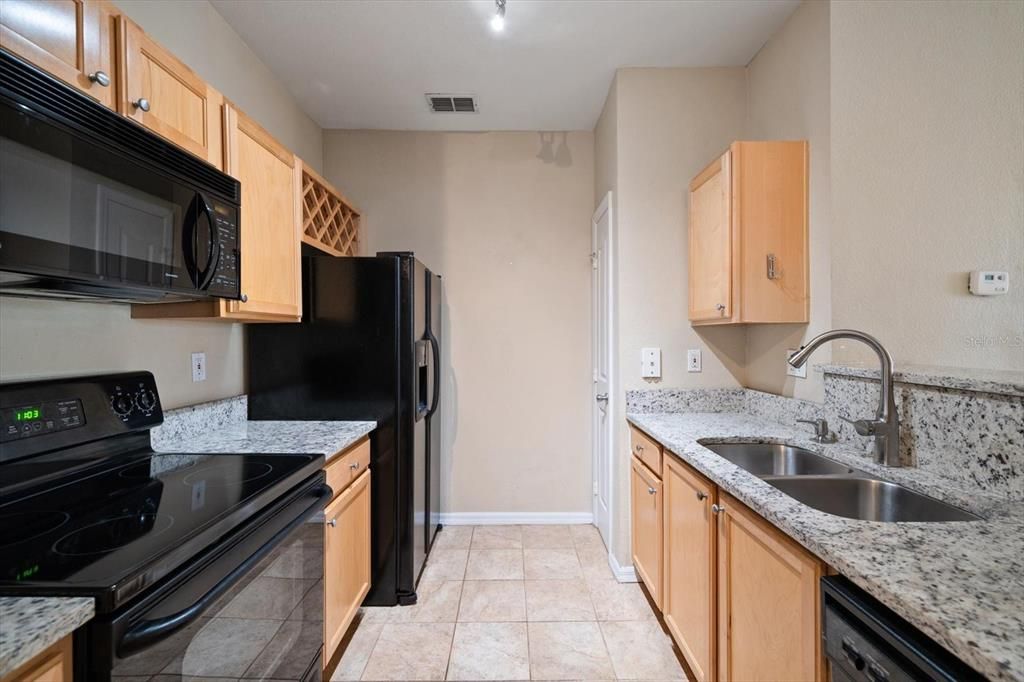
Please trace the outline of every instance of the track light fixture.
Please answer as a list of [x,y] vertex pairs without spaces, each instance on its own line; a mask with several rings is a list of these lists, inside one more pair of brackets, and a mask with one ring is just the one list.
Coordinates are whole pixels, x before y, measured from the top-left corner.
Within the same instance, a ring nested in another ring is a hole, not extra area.
[[491,26],[494,31],[497,32],[503,31],[505,24],[506,0],[495,0],[496,11],[494,16],[491,21]]

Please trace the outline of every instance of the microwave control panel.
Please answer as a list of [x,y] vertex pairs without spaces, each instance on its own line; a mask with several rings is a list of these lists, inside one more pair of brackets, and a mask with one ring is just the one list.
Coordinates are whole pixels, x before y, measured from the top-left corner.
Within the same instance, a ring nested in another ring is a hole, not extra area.
[[228,298],[239,299],[241,295],[240,286],[240,275],[239,208],[213,199],[211,203],[216,238],[220,249],[220,259],[207,291],[212,294]]

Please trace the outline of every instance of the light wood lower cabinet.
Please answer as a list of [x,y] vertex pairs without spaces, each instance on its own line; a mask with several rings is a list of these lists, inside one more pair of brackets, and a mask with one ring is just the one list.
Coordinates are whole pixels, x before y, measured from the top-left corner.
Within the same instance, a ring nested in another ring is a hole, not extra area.
[[114,31],[113,8],[104,0],[1,0],[0,5],[0,46],[18,55],[111,108],[115,108]]
[[671,457],[665,456],[663,470],[664,512],[664,569],[662,607],[664,621],[698,682],[710,682],[716,679],[716,551],[717,535],[712,507],[717,502],[717,490],[713,484]]
[[633,564],[638,577],[643,581],[656,607],[660,608],[662,589],[662,538],[663,528],[662,481],[650,471],[640,459],[633,457],[631,478],[632,522],[631,530]]
[[722,493],[718,524],[718,603],[719,607],[718,660],[720,679],[774,682],[818,680],[825,679],[820,633],[819,584],[823,571],[823,563],[732,497]]
[[69,682],[73,679],[72,654],[72,635],[68,635],[49,647],[9,674],[4,676],[0,682]]
[[324,643],[324,666],[331,660],[369,589],[371,580],[370,531],[371,516],[370,495],[371,471],[365,470],[356,480],[330,503],[325,510]]

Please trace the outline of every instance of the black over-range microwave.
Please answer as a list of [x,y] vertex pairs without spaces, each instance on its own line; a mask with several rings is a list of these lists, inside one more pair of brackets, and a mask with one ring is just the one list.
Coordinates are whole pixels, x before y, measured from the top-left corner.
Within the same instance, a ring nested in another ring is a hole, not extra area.
[[239,216],[241,183],[6,51],[0,50],[0,293],[61,298],[95,298],[119,301],[150,302],[210,298],[240,299]]

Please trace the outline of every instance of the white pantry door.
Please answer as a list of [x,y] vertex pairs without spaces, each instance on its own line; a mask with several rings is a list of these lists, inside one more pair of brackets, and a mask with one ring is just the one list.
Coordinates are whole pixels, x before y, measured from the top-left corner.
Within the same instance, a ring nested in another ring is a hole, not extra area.
[[612,515],[612,479],[614,394],[613,389],[613,340],[612,336],[613,288],[612,193],[608,192],[592,218],[592,377],[593,509],[594,523],[602,535],[606,546],[610,548]]

